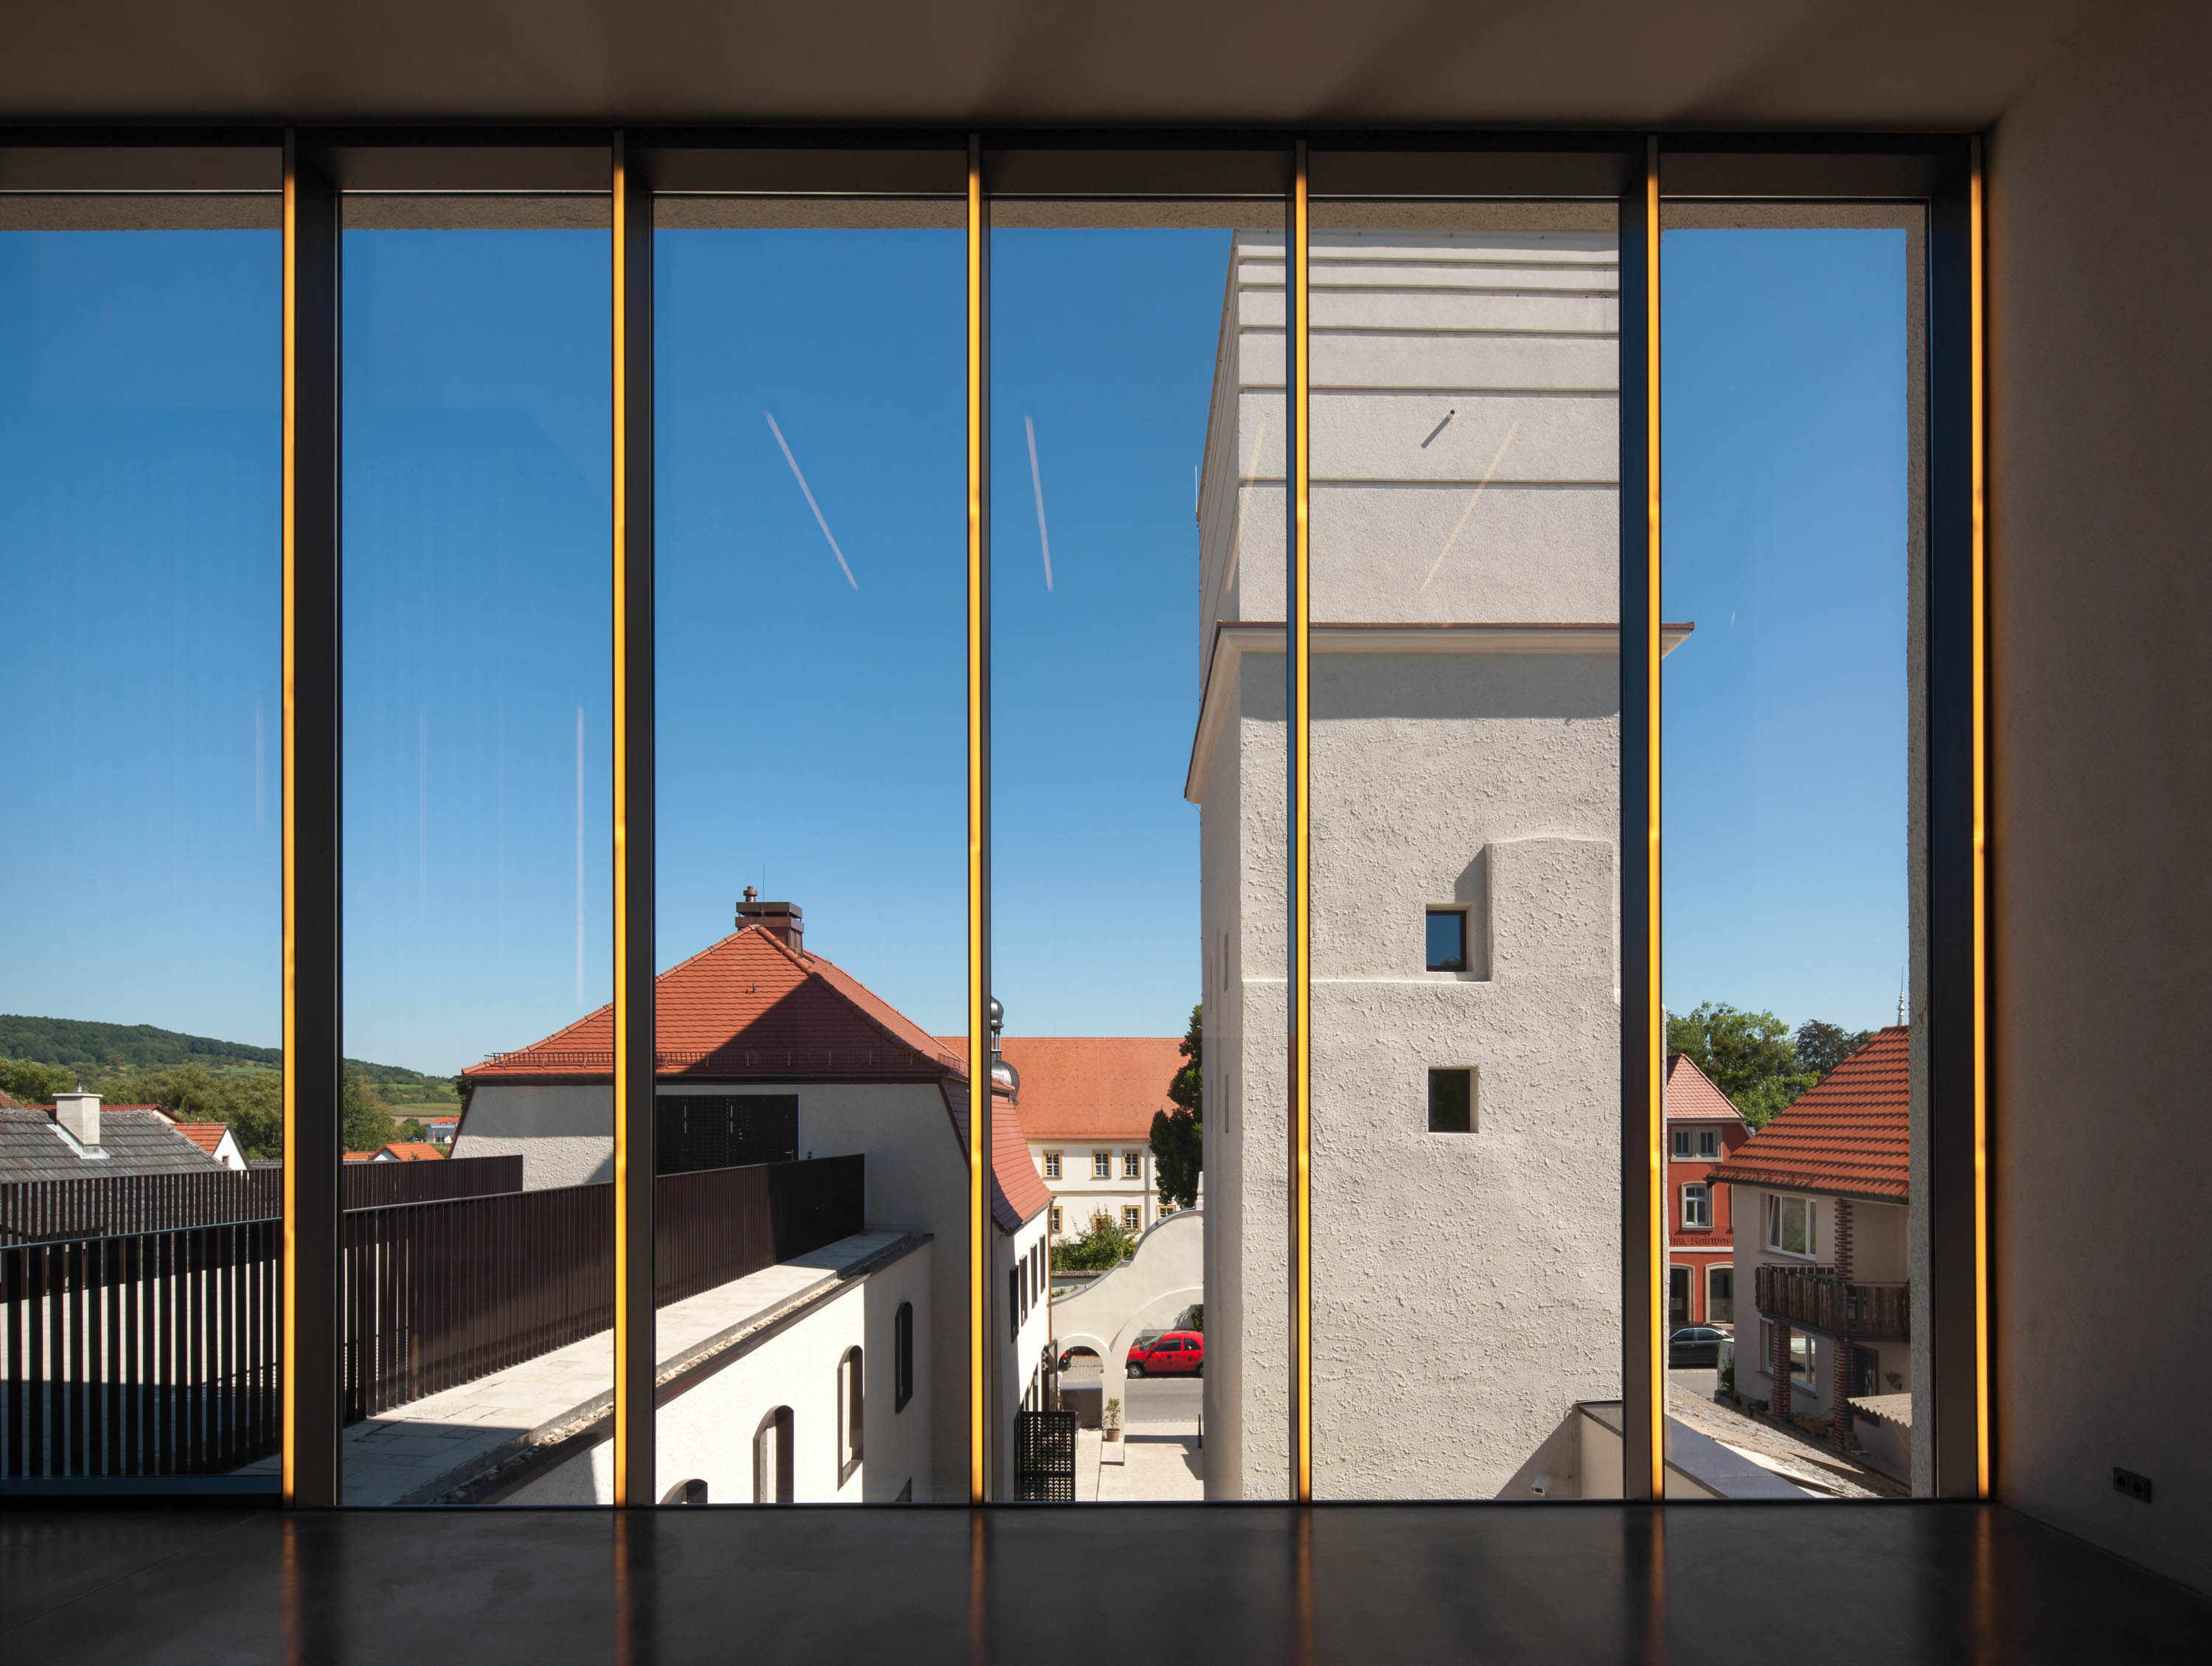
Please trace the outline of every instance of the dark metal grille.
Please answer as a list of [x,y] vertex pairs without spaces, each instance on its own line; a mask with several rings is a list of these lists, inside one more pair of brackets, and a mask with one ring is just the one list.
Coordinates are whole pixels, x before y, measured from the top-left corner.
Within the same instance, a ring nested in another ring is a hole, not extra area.
[[[235,1468],[275,1452],[278,1439],[280,1222],[266,1219],[0,1247],[0,1475],[199,1474]],[[341,1219],[342,1412],[354,1421],[611,1329],[613,1318],[612,1187],[602,1184],[349,1209]],[[655,1305],[665,1305],[865,1230],[865,1158],[854,1156],[662,1177],[656,1183]]]
[[787,1163],[798,1158],[798,1096],[763,1095],[660,1095],[656,1097],[655,1164],[657,1174],[666,1175],[762,1164]]
[[1073,1502],[1075,1498],[1077,1414],[1066,1411],[1020,1411],[1016,1416],[1017,1499],[1021,1501]]
[[[245,1170],[222,1170],[0,1183],[0,1244],[124,1236],[281,1217],[283,1194],[282,1168],[273,1166]],[[522,1190],[523,1158],[514,1155],[411,1163],[348,1164],[341,1171],[342,1207],[348,1210]]]
[[0,1341],[7,1362],[0,1384],[0,1473],[12,1476],[199,1474],[234,1469],[275,1452],[278,1439],[278,1223],[262,1220],[121,1237],[46,1243],[0,1249]]

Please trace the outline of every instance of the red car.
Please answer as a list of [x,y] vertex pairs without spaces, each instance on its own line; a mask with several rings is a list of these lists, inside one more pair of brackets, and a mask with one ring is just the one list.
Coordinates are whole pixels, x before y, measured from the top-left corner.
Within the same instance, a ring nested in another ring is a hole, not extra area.
[[1156,1339],[1131,1347],[1125,1366],[1128,1376],[1134,1377],[1173,1374],[1203,1375],[1204,1342],[1201,1332],[1181,1330],[1166,1332]]

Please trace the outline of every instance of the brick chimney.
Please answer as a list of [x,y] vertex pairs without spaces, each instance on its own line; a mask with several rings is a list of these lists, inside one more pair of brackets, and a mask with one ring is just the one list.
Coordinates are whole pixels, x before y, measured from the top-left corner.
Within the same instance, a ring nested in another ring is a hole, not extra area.
[[803,909],[798,904],[786,901],[758,901],[757,891],[749,885],[736,909],[736,927],[758,926],[766,928],[793,951],[803,951]]
[[100,1121],[100,1096],[95,1093],[79,1091],[57,1095],[55,1120],[84,1147],[98,1147],[101,1142]]

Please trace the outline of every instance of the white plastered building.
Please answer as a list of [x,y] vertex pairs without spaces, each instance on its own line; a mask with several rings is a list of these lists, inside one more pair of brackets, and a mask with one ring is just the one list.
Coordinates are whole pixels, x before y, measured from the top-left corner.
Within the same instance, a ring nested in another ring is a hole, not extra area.
[[[1568,208],[1499,210],[1499,229],[1316,232],[1311,241],[1312,1231],[1315,1493],[1318,1499],[1521,1496],[1528,1463],[1583,1402],[1620,1395],[1618,829],[1618,265],[1615,238]],[[1206,1037],[1207,1492],[1211,1498],[1281,1498],[1288,1493],[1284,254],[1279,237],[1237,237],[1223,320],[1200,504],[1200,707],[1186,795],[1200,805]],[[1431,969],[1431,913],[1458,916],[1459,965]],[[1457,1092],[1466,1131],[1431,1131],[1431,1092]]]

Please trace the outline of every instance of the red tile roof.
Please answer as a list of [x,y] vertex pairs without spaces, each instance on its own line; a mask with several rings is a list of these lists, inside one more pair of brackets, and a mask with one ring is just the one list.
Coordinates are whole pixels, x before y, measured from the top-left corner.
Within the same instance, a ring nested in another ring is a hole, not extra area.
[[1883,1028],[1710,1173],[1711,1180],[1903,1202],[1909,1197],[1909,1031],[1905,1025]]
[[[1020,1122],[1031,1140],[1100,1138],[1139,1141],[1148,1137],[1154,1112],[1175,1110],[1166,1090],[1182,1063],[1178,1037],[1006,1037],[1001,1041],[1001,1054],[1020,1075]],[[953,1038],[948,1044],[964,1049],[964,1038]]]
[[221,1122],[178,1122],[174,1125],[177,1131],[211,1156],[216,1154],[225,1134],[229,1132],[229,1125]]
[[1675,1054],[1668,1056],[1664,1102],[1666,1120],[1713,1121],[1742,1121],[1740,1111],[1687,1055]]
[[387,1142],[377,1155],[388,1154],[398,1160],[408,1162],[445,1159],[446,1152],[441,1147],[422,1141]]
[[[1011,1235],[1048,1206],[1052,1199],[1028,1153],[1025,1130],[1018,1110],[1001,1094],[994,1099],[992,1117],[992,1213],[999,1230]],[[966,1085],[948,1080],[939,1084],[964,1162],[969,1150],[969,1105]]]
[[0,1110],[15,1110],[27,1109],[21,1103],[15,1100],[3,1090],[0,1090]]
[[[662,1079],[729,1079],[927,1080],[964,1077],[964,1061],[848,974],[818,955],[793,950],[766,927],[749,925],[665,972],[655,980],[657,1072]],[[610,1004],[530,1047],[494,1056],[463,1073],[471,1081],[609,1079],[613,1068],[612,1008]]]

